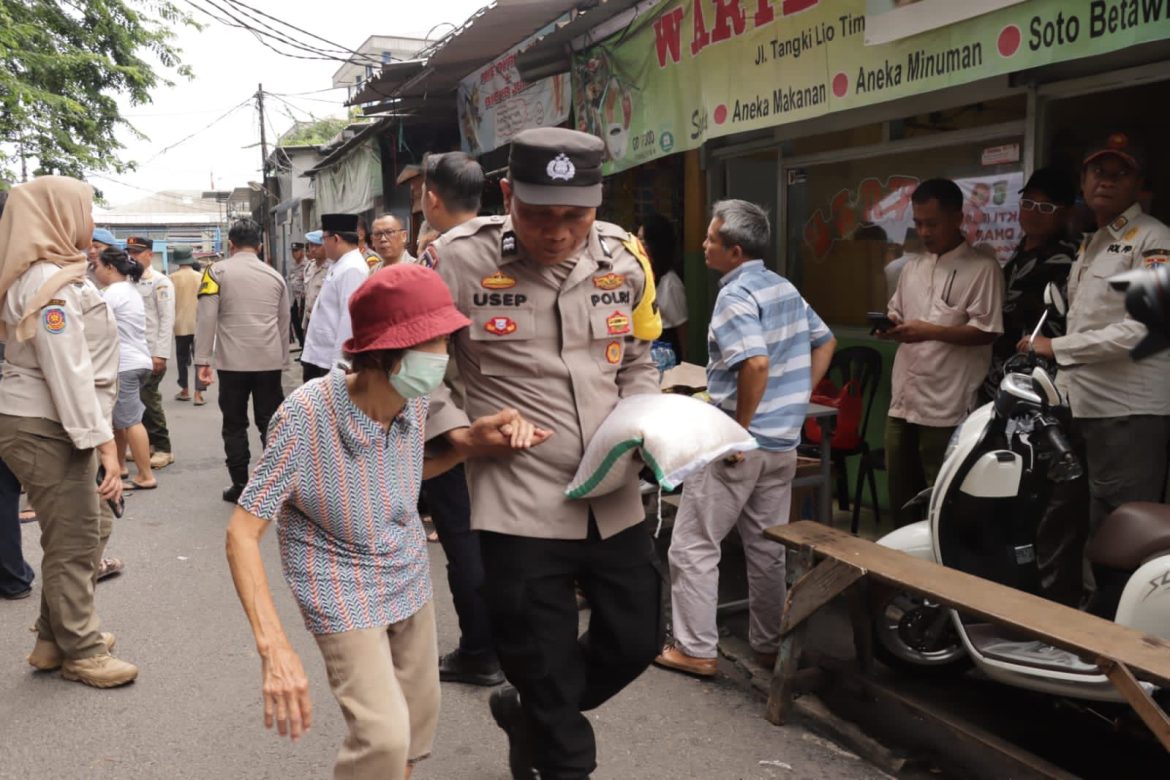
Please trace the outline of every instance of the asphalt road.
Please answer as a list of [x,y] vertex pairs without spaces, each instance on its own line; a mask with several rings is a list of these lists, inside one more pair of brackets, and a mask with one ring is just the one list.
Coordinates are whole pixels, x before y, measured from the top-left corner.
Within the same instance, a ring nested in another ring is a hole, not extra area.
[[[0,778],[328,778],[345,724],[330,694],[320,656],[281,577],[274,532],[264,539],[264,555],[281,619],[308,672],[315,709],[315,727],[295,745],[262,728],[259,664],[252,639],[233,589],[223,551],[223,533],[231,508],[219,498],[226,481],[215,387],[202,408],[174,401],[173,367],[163,385],[177,462],[159,473],[160,489],[129,496],[126,516],[116,523],[108,552],[126,561],[126,573],[98,585],[97,605],[105,629],[118,634],[117,654],[141,667],[138,682],[122,689],[100,691],[32,670],[24,660],[35,639],[26,629],[35,619],[39,596],[39,579],[31,599],[0,605]],[[763,719],[763,701],[731,680],[700,681],[652,668],[618,697],[590,715],[598,736],[600,766],[593,777],[644,780],[809,778],[819,780],[885,777],[874,768],[796,725],[776,729]],[[488,690],[444,683],[440,726],[433,757],[416,768],[417,780],[507,779],[506,740],[487,712]],[[440,547],[431,545],[440,647],[448,650],[458,637]],[[25,525],[25,555],[38,570],[40,555],[35,524]],[[286,388],[292,388],[297,370],[286,374]]]

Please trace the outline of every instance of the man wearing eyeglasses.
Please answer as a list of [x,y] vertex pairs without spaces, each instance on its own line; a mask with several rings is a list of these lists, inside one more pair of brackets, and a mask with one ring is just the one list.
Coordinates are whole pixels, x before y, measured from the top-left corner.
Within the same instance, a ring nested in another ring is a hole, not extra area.
[[[1165,487],[1170,430],[1170,351],[1135,363],[1128,353],[1147,333],[1146,327],[1127,315],[1124,296],[1109,288],[1108,279],[1122,272],[1165,264],[1170,256],[1170,228],[1143,212],[1138,200],[1143,186],[1144,156],[1128,134],[1116,131],[1095,147],[1083,160],[1081,185],[1085,202],[1093,212],[1099,228],[1083,240],[1068,280],[1067,336],[1036,338],[1035,352],[1059,362],[1058,386],[1068,395],[1073,415],[1072,442],[1087,466],[1087,495],[1082,482],[1079,496],[1062,495],[1058,503],[1065,509],[1088,506],[1088,519],[1061,518],[1066,541],[1059,568],[1073,580],[1080,573],[1083,541],[1115,507],[1131,501],[1161,501]],[[1048,516],[1053,517],[1059,507],[1051,507]],[[1025,338],[1018,347],[1027,350]]]
[[[1022,238],[1013,255],[1003,268],[1005,284],[1003,307],[1004,332],[994,344],[991,366],[980,395],[983,402],[992,401],[1004,373],[1004,363],[1015,354],[1018,342],[1032,333],[1045,311],[1044,290],[1049,283],[1057,283],[1063,294],[1077,248],[1066,237],[1068,212],[1076,200],[1076,181],[1055,166],[1036,170],[1020,192],[1019,215]],[[1064,335],[1064,320],[1050,315],[1041,332],[1049,338]]]
[[397,217],[391,214],[384,214],[374,221],[371,234],[374,249],[382,259],[372,267],[370,273],[372,274],[383,268],[402,262],[415,263],[415,259],[406,249],[407,231]]

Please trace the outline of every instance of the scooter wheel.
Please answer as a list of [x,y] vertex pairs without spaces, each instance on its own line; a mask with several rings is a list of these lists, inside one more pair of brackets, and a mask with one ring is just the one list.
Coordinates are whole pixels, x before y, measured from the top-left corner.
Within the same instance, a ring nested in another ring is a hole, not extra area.
[[874,600],[872,607],[873,637],[874,655],[884,664],[892,669],[921,676],[946,677],[961,674],[972,667],[972,662],[955,629],[949,609],[929,602],[919,596],[901,591],[892,591]]

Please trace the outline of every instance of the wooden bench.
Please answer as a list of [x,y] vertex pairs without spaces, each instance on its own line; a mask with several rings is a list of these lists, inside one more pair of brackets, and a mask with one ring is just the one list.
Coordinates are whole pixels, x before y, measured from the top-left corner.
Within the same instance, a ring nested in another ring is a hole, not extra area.
[[868,672],[872,663],[870,614],[866,589],[871,586],[897,589],[925,596],[936,602],[1091,659],[1137,713],[1166,750],[1170,752],[1170,720],[1135,678],[1143,679],[1162,687],[1170,687],[1170,642],[1033,595],[905,554],[809,520],[766,529],[765,536],[798,551],[781,626],[782,640],[768,698],[768,719],[777,725],[785,722],[791,709],[806,618],[840,594],[848,591],[856,650],[863,671]]

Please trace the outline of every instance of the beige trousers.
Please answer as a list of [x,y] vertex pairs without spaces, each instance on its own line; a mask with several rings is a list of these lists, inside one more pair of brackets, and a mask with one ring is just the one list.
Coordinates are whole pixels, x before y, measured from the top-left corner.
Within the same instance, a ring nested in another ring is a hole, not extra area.
[[94,593],[98,566],[112,528],[112,513],[96,492],[97,459],[94,449],[78,450],[60,424],[44,418],[20,417],[0,414],[0,455],[27,492],[31,506],[36,510],[43,552],[41,568],[42,591],[40,615],[35,625],[39,638],[57,643],[66,658],[84,658],[107,652],[99,636],[100,622],[95,614]]
[[716,616],[721,542],[734,527],[738,529],[745,551],[749,591],[749,643],[755,651],[771,653],[778,651],[779,631],[786,594],[784,546],[763,538],[763,529],[788,522],[797,458],[796,451],[776,452],[757,450],[746,453],[743,461],[732,466],[721,460],[685,480],[682,500],[673,529],[669,557],[671,573],[672,633],[678,647],[687,654],[699,658],[716,658],[718,635]]
[[334,773],[335,780],[397,780],[404,777],[407,766],[430,755],[438,720],[440,697],[436,627],[433,600],[411,617],[389,626],[315,636],[325,662],[330,686],[350,729],[337,757]]

